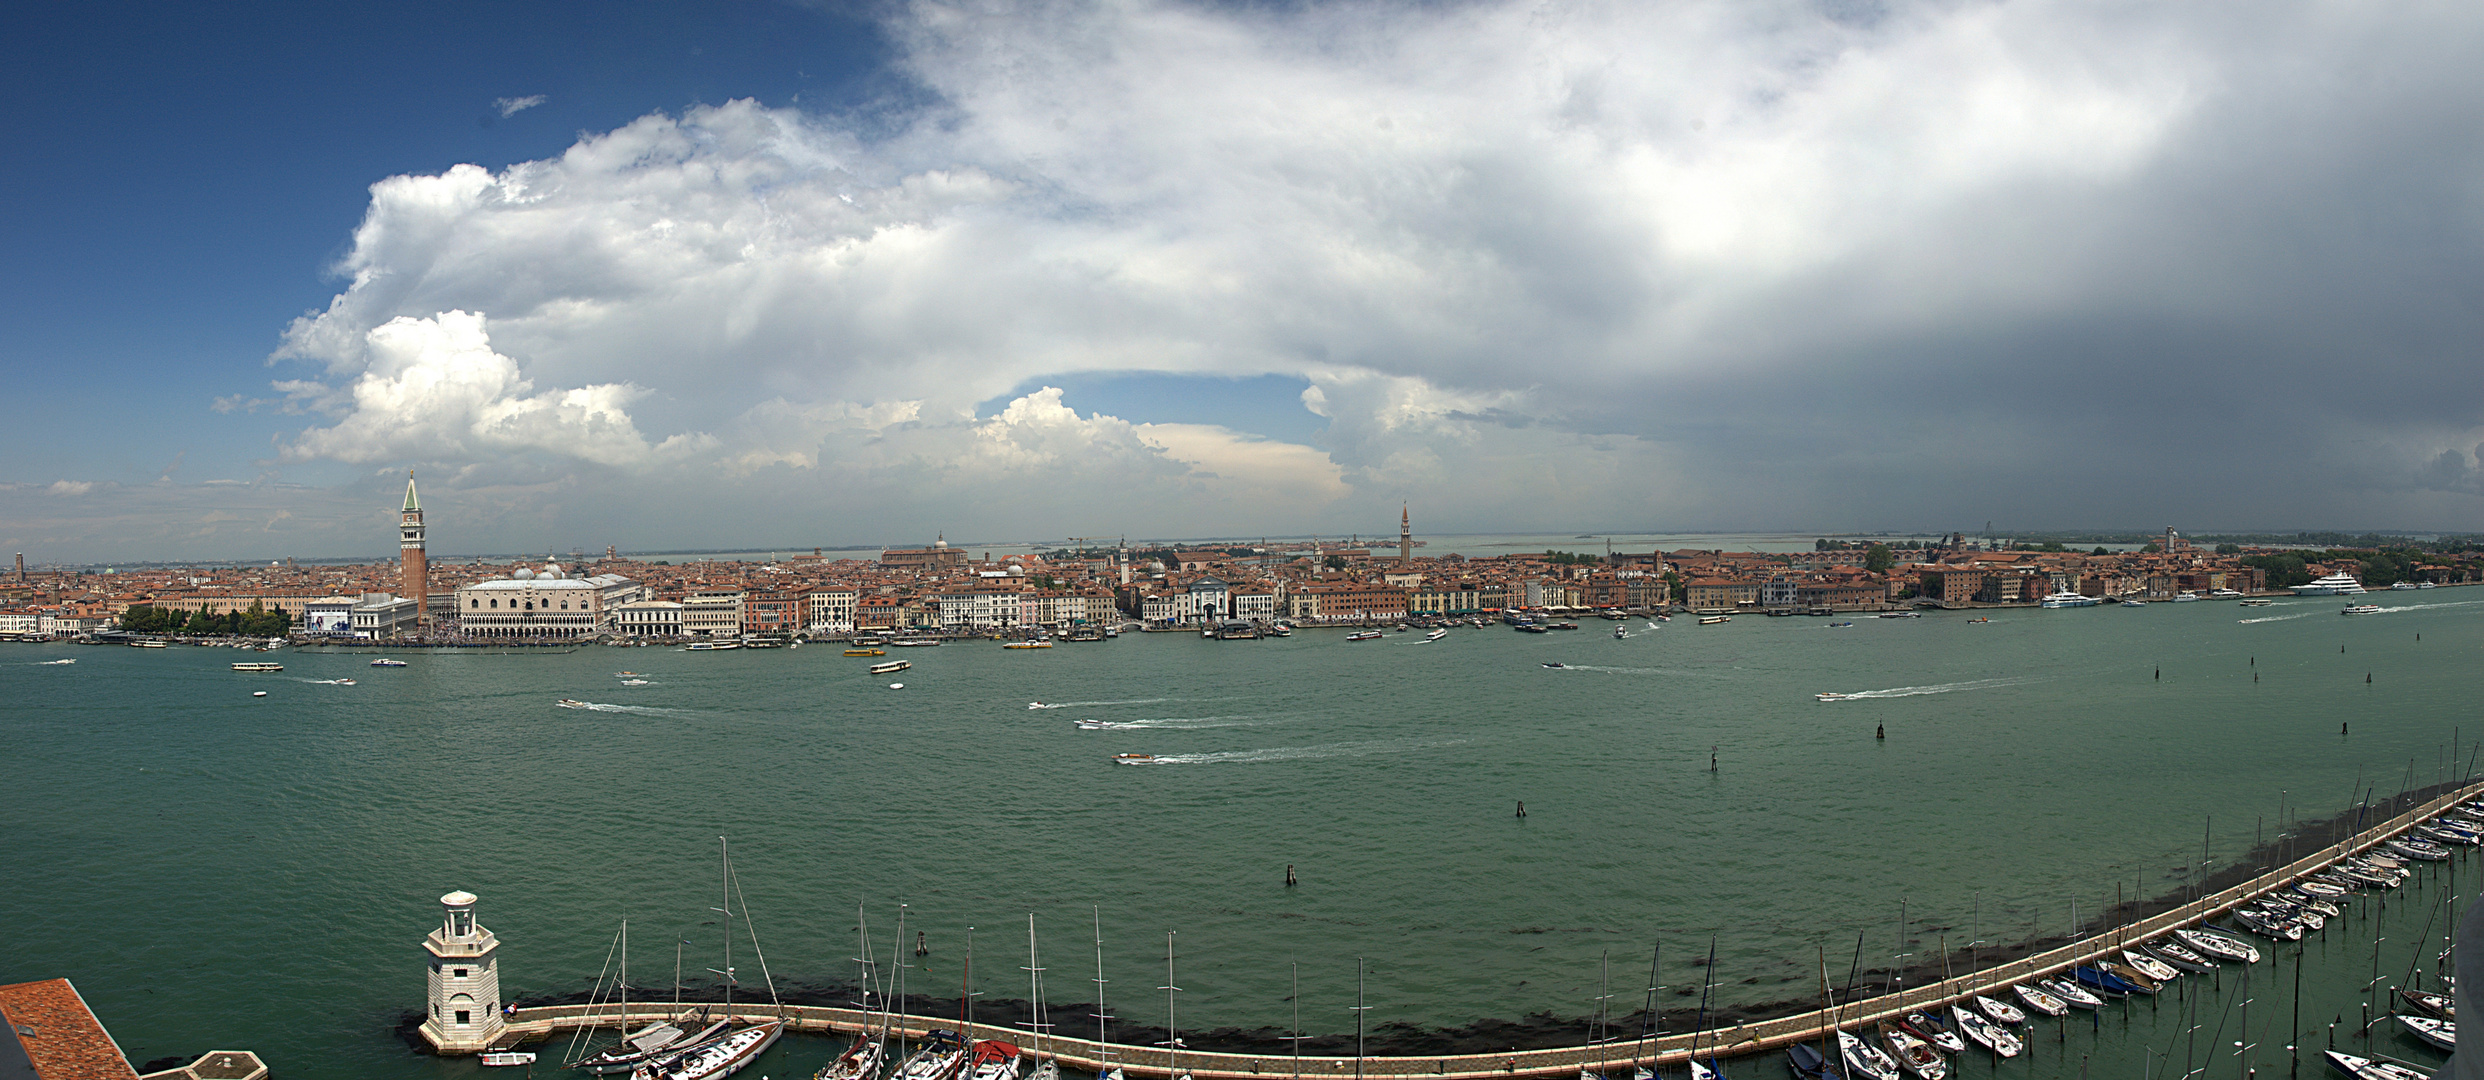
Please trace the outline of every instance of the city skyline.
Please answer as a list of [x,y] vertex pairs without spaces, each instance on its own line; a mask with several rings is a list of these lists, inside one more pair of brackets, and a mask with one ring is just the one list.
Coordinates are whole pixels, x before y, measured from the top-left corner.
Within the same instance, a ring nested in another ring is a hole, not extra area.
[[2464,294],[2484,229],[2464,192],[2484,123],[2460,106],[2484,16],[2460,9],[2361,14],[2293,4],[2253,12],[1820,4],[950,5],[649,5],[624,18],[550,5],[343,12],[303,5],[104,20],[69,8],[26,14],[8,47],[25,139],[54,163],[7,179],[12,449],[0,474],[0,544],[40,564],[337,556],[380,550],[406,470],[420,472],[442,551],[695,550],[759,536],[848,549],[924,536],[1386,536],[1389,509],[1413,504],[1420,536],[1542,531],[1665,534],[2090,529],[2473,531],[2484,517],[2484,422],[2472,362],[2484,332]]

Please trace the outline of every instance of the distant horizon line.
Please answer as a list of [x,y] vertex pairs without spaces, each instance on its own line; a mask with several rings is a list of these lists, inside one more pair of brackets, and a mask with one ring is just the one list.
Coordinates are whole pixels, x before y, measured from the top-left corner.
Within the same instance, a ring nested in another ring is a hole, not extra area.
[[[396,561],[390,556],[293,556],[246,558],[29,563],[28,571],[94,568],[225,568],[273,566],[291,560],[304,565],[362,565]],[[1918,540],[1944,538],[1960,531],[1800,531],[1743,529],[1616,532],[1575,534],[1569,540],[1720,537]],[[695,549],[632,550],[625,557],[639,561],[649,557],[781,554],[789,557],[808,552],[872,552],[920,549],[894,545],[810,545],[776,547],[742,546]],[[2438,530],[2392,530],[2296,529],[2177,533],[2187,538],[2213,541],[2237,536],[2346,535],[2429,541],[2463,534]],[[2130,542],[2092,537],[2154,537],[2162,534],[2162,527],[2142,530],[2113,529],[2005,530],[1965,534],[1971,539],[2041,540],[2075,536],[2092,543]],[[1339,538],[1334,533],[1149,538],[1128,542],[1131,548],[1177,544],[1326,541]],[[1070,546],[1071,537],[1054,540],[975,540],[947,542],[952,547],[1055,549]],[[433,563],[462,562],[523,561],[537,557],[536,551],[430,555]],[[1555,537],[1560,533],[1456,532],[1416,534],[1416,539],[1454,539],[1505,536]],[[1396,547],[1395,535],[1348,533],[1344,536],[1372,548]],[[543,557],[597,559],[597,553],[574,547],[566,550],[544,550]]]

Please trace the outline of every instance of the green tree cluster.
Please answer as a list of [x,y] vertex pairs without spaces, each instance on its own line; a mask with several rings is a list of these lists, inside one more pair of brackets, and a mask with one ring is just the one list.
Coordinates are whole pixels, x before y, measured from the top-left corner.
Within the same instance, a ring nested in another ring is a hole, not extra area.
[[285,635],[291,628],[291,618],[280,608],[270,611],[255,601],[247,610],[215,615],[203,611],[189,613],[147,605],[135,605],[125,611],[119,621],[122,629],[138,633],[213,636],[275,637]]
[[1873,573],[1886,573],[1893,568],[1896,562],[1894,552],[1887,544],[1874,543],[1866,551],[1864,565],[1865,569]]

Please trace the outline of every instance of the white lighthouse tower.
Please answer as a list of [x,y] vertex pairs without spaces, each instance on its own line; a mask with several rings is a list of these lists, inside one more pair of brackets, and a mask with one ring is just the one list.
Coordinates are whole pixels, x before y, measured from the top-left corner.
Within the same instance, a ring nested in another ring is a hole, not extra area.
[[504,1029],[496,963],[496,936],[475,921],[476,895],[460,890],[443,896],[444,922],[424,939],[428,963],[428,1015],[419,1030],[438,1052],[445,1054],[476,1053],[488,1048]]

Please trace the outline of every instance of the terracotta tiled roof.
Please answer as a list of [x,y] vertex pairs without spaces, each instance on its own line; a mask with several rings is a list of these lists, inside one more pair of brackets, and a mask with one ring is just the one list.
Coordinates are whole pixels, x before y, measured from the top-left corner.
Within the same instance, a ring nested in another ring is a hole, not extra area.
[[11,1027],[11,1034],[25,1049],[38,1077],[49,1080],[136,1080],[136,1074],[114,1042],[66,978],[0,986],[0,1014]]

